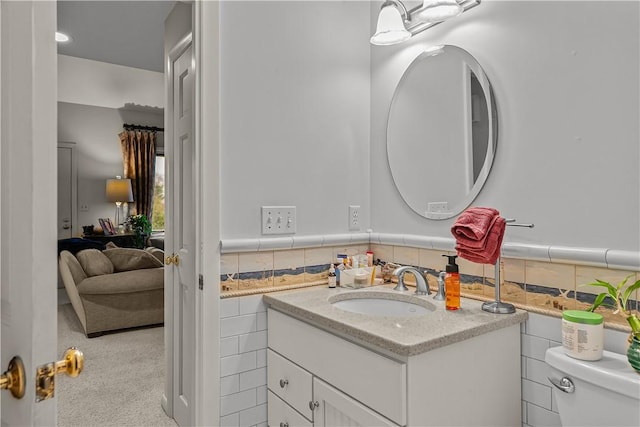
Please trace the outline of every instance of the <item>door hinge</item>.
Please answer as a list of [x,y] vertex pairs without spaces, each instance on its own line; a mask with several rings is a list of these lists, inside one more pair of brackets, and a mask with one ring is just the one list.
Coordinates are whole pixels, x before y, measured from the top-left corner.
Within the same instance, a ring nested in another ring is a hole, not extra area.
[[201,273],[199,276],[199,290],[203,290],[203,286],[204,282],[203,276]]

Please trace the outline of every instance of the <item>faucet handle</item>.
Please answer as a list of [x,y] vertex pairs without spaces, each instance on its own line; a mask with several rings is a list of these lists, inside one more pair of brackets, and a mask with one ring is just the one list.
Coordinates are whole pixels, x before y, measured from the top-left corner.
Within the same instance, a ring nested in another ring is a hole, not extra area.
[[435,300],[442,301],[446,299],[445,283],[444,279],[446,275],[446,272],[442,271],[443,272],[440,272],[437,281],[438,279],[438,291],[436,295],[434,297]]
[[408,289],[406,285],[404,283],[404,277],[405,271],[401,271],[398,275],[398,283],[396,287],[393,289],[396,291],[408,291]]

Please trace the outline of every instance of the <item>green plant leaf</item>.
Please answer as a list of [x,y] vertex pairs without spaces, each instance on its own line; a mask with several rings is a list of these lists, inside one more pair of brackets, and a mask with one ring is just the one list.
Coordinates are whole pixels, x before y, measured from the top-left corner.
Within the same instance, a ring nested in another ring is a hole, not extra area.
[[607,293],[601,293],[595,298],[594,302],[591,307],[588,308],[587,311],[594,312],[603,302],[606,298],[606,297],[610,297],[612,296]]
[[630,277],[634,275],[633,274],[626,277],[617,285],[616,290],[619,294],[619,292],[624,286]]
[[589,283],[581,285],[582,286],[586,286],[605,287],[608,291],[609,295],[615,300],[617,297],[618,292],[614,286],[607,282],[602,281],[596,278],[596,282]]
[[624,293],[622,297],[622,305],[626,310],[626,304],[628,299],[633,291],[640,289],[640,280],[638,280],[632,285],[625,289]]

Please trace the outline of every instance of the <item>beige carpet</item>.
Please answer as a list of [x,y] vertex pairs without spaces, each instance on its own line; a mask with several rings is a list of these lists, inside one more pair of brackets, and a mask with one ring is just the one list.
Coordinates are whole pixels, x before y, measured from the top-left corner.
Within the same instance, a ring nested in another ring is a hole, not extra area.
[[175,422],[166,416],[161,406],[165,372],[164,358],[163,327],[157,327],[107,334],[101,337],[87,339],[81,330],[81,326],[70,304],[58,305],[58,348],[60,357],[66,348],[76,345],[84,354],[85,360],[84,371],[76,378],[70,378],[63,375],[57,377],[56,394],[58,405],[58,426],[176,426]]

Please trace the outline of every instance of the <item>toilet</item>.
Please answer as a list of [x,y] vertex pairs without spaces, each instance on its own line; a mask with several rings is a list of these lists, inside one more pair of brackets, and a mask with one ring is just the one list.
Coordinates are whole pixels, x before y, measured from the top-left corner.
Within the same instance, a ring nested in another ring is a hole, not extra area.
[[[562,426],[640,426],[640,375],[631,368],[625,355],[604,351],[602,359],[597,361],[585,361],[572,358],[564,353],[562,346],[548,349],[545,355],[545,361],[551,368],[550,380],[560,416]],[[568,392],[564,392],[560,388],[565,388]]]

